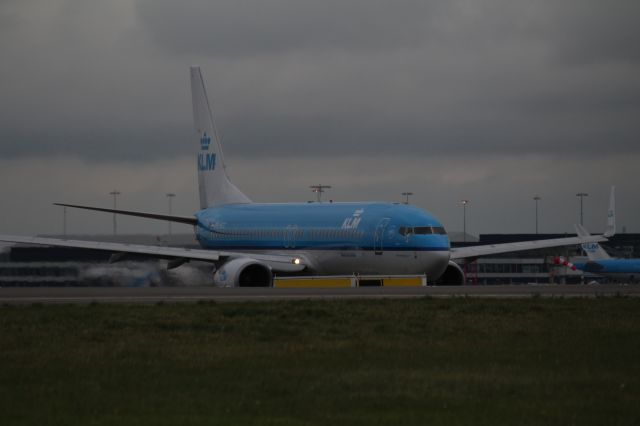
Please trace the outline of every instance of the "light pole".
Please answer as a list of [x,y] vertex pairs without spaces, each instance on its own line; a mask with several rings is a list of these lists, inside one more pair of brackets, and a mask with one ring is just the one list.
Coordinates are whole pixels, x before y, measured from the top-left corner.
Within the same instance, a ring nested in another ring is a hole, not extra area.
[[588,196],[588,193],[581,192],[576,194],[576,196],[580,198],[580,225],[583,225],[583,198]]
[[403,192],[402,195],[406,197],[405,202],[405,204],[409,205],[409,196],[413,195],[413,193],[411,192]]
[[[113,196],[113,209],[116,210],[117,208],[117,196],[121,194],[122,193],[117,190],[113,190],[108,194]],[[117,230],[116,213],[114,213],[113,216],[113,233],[114,237],[117,233]]]
[[325,189],[329,189],[332,187],[328,185],[317,184],[319,185],[314,185],[310,186],[310,187],[317,196],[317,202],[321,202],[321,194],[326,191],[323,190]]
[[541,197],[537,195],[533,197],[533,199],[535,202],[535,230],[536,236],[538,233],[538,201],[541,200]]
[[63,206],[63,235],[66,239],[67,231],[67,213],[66,206]]
[[460,201],[461,202],[463,206],[463,242],[466,242],[466,234],[467,236],[466,229],[466,205],[471,201],[464,199]]
[[[174,193],[167,193],[166,196],[168,199],[168,213],[171,217],[172,213],[172,199],[177,195]],[[167,221],[168,223],[168,235],[171,236],[172,234],[172,227],[171,221]]]

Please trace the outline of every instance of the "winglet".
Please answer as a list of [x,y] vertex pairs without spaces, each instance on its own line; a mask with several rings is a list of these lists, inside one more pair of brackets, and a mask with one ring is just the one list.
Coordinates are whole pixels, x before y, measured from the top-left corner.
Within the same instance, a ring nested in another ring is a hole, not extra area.
[[[609,254],[596,242],[585,242],[581,244],[581,248],[585,251],[590,261],[594,261],[606,259],[610,258]],[[590,233],[582,225],[574,224],[575,228],[578,235],[581,239],[586,239],[590,237]]]
[[574,224],[574,227],[578,236],[582,238],[588,237],[591,235],[587,229],[583,226],[579,224]]

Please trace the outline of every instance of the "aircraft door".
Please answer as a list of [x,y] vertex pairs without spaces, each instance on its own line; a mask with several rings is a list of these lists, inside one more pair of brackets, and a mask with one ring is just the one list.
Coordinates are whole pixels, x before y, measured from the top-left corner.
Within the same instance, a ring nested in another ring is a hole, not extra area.
[[296,241],[298,234],[298,226],[296,225],[288,225],[285,232],[284,239],[284,247],[287,248],[295,248],[296,246]]
[[383,243],[385,231],[390,221],[390,218],[383,218],[378,224],[375,231],[374,238],[374,251],[376,255],[380,255],[383,253],[384,243]]

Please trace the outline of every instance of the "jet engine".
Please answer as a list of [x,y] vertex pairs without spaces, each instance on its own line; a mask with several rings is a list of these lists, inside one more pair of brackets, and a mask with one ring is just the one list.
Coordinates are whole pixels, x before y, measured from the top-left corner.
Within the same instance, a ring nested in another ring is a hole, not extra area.
[[448,265],[445,270],[443,274],[437,279],[437,284],[442,285],[461,285],[465,284],[465,275],[463,269],[458,264],[453,261],[449,261]]
[[214,272],[214,281],[215,285],[225,287],[268,287],[272,285],[273,275],[271,268],[267,265],[251,258],[245,257],[230,260],[225,263]]

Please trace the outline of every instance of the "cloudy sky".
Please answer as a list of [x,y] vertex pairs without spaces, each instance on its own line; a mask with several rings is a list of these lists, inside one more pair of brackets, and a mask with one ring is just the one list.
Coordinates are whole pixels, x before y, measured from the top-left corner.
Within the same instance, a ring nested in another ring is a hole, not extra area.
[[[467,228],[472,234],[535,231],[535,195],[539,195],[539,227],[541,232],[571,232],[580,215],[577,192],[589,192],[584,205],[585,225],[595,232],[603,229],[610,185],[617,185],[619,231],[640,232],[639,164],[640,151],[640,3],[636,0],[596,1],[428,0],[185,0],[178,2],[163,0],[0,0],[0,160],[1,234],[62,233],[62,210],[51,205],[54,201],[110,206],[112,189],[121,191],[117,207],[162,212],[168,211],[167,191],[176,193],[172,212],[189,215],[198,207],[188,66],[200,64],[214,107],[232,180],[255,201],[305,201],[314,198],[307,186],[318,183],[333,185],[326,197],[336,200],[402,200],[401,192],[414,192],[411,202],[436,214],[450,231],[462,230],[462,199],[468,199]],[[110,233],[112,224],[109,215],[68,210],[69,233]],[[119,231],[162,233],[167,225],[133,218],[120,218]]]

